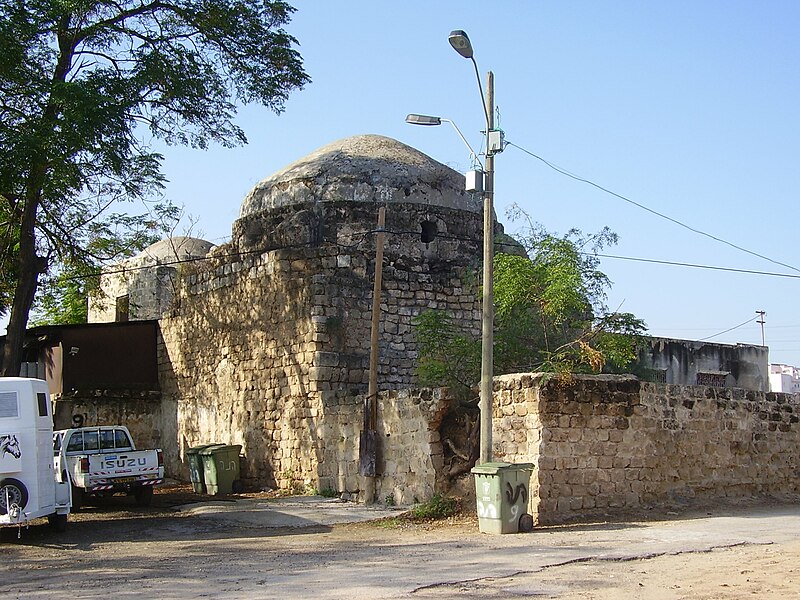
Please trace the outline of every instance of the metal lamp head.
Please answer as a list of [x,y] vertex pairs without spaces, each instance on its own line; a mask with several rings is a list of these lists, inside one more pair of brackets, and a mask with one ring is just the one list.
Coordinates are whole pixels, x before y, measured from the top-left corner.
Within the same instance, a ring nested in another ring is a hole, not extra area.
[[448,39],[451,45],[459,54],[465,58],[472,59],[473,57],[473,49],[470,41],[466,33],[462,30],[453,30],[449,35]]
[[424,115],[416,114],[410,114],[406,117],[405,121],[410,124],[428,126],[436,126],[441,125],[442,121],[441,117]]

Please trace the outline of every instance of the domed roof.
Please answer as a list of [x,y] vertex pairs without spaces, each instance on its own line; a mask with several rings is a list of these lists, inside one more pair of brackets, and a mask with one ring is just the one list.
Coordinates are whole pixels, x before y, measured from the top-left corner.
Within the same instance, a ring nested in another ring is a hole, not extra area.
[[333,142],[296,161],[257,184],[245,198],[240,209],[240,217],[254,215],[277,208],[311,202],[409,202],[479,212],[483,209],[481,199],[466,192],[464,176],[415,149],[391,138],[377,135],[360,135]]
[[159,241],[153,244],[134,257],[134,260],[144,260],[148,262],[163,263],[204,257],[215,244],[201,239],[184,236],[177,236]]

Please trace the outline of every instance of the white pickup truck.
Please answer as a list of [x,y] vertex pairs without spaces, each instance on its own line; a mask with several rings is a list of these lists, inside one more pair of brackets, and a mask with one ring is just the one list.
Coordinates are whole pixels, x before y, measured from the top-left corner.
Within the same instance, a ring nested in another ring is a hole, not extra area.
[[128,429],[123,426],[95,426],[54,431],[53,444],[56,468],[59,476],[68,479],[72,485],[72,510],[78,509],[86,495],[111,495],[117,493],[124,493],[135,496],[137,506],[148,506],[152,498],[154,486],[163,483],[164,477],[163,455],[161,449],[145,450],[136,450]]

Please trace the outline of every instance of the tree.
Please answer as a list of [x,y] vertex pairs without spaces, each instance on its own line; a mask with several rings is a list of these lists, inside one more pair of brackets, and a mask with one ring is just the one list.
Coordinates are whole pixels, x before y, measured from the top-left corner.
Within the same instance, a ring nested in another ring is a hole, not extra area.
[[[608,245],[616,243],[618,237],[607,228],[594,235],[586,235],[575,228],[562,237],[546,231],[539,225],[532,224],[518,239],[529,255],[497,253],[494,258],[495,339],[494,370],[496,374],[531,371],[566,373],[583,372],[620,371],[632,365],[636,358],[636,347],[645,328],[644,322],[629,313],[610,311],[606,305],[607,291],[611,283],[599,267],[598,253]],[[480,377],[479,341],[455,327],[447,314],[440,311],[426,311],[416,318],[415,324],[420,347],[417,373],[422,385],[448,385],[463,394],[468,390],[477,398],[474,388]]]
[[[605,303],[610,280],[599,268],[598,252],[618,239],[607,227],[595,235],[586,235],[575,229],[562,236],[546,232],[541,226],[529,222],[529,227],[511,247],[516,251],[521,243],[528,255],[496,253],[494,259],[494,301],[495,307],[494,374],[518,372],[550,372],[562,375],[579,372],[623,371],[634,363],[639,335],[644,331],[644,323],[629,313],[610,312]],[[419,314],[414,321],[419,348],[417,375],[422,385],[450,387],[457,401],[451,405],[440,427],[448,478],[453,479],[469,471],[479,456],[479,420],[477,384],[480,378],[481,340],[466,333],[445,311],[431,310]]]
[[599,268],[598,252],[617,242],[617,236],[606,227],[596,234],[587,235],[574,228],[562,237],[548,232],[539,225],[531,224],[519,239],[531,258],[502,254],[495,256],[495,299],[498,346],[495,363],[497,372],[541,371],[565,373],[623,370],[632,364],[636,357],[636,348],[645,329],[645,323],[630,313],[609,310],[606,301],[611,282]]
[[149,140],[158,137],[167,143],[206,148],[211,141],[227,147],[246,143],[245,133],[233,123],[237,103],[259,103],[280,113],[290,92],[309,82],[293,38],[282,29],[295,9],[280,0],[0,0],[0,266],[0,306],[11,310],[2,368],[3,375],[18,374],[25,328],[40,277],[60,265],[74,268],[110,258],[114,244],[98,249],[92,225],[117,230],[122,243],[148,227],[146,213],[130,222],[105,216],[121,201],[150,198],[163,188],[162,156],[150,149]]

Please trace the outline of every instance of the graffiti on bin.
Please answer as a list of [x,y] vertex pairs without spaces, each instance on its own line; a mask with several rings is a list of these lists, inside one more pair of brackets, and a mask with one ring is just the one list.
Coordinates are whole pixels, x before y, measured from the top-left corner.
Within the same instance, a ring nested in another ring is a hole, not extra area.
[[506,482],[506,498],[509,504],[515,505],[521,496],[523,503],[527,503],[528,495],[527,486],[523,483],[518,484],[514,489],[510,482]]
[[492,501],[485,503],[481,500],[477,500],[477,508],[478,518],[498,519],[497,509],[496,505]]

